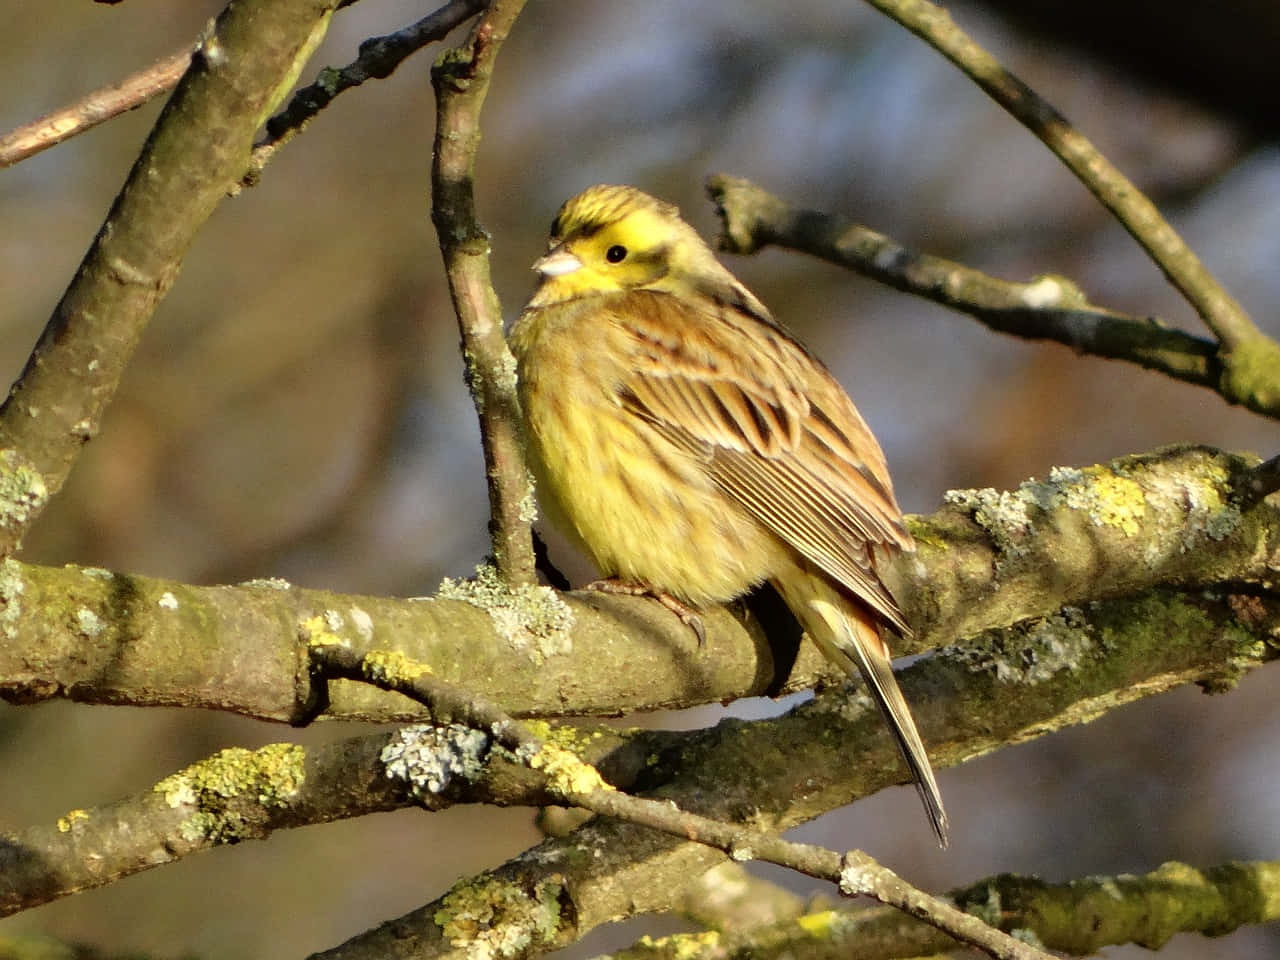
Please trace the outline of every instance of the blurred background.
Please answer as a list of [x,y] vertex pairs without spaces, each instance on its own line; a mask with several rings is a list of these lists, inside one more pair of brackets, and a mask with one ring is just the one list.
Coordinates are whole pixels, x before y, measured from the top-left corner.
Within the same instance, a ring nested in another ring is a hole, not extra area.
[[[270,575],[345,592],[429,594],[443,575],[466,576],[486,551],[483,467],[427,203],[433,107],[426,73],[438,47],[419,54],[390,78],[343,95],[267,168],[260,186],[224,203],[195,242],[178,283],[155,317],[101,432],[25,544],[27,561],[90,564],[208,584]],[[509,318],[532,290],[531,265],[559,202],[592,182],[629,182],[674,201],[707,236],[717,227],[701,185],[709,172],[742,174],[795,203],[844,213],[913,246],[1016,280],[1051,271],[1074,277],[1096,302],[1204,332],[1153,265],[1039,144],[920,42],[864,5],[826,0],[724,4],[563,0],[529,5],[502,54],[489,99],[477,175],[480,215],[493,237],[493,274]],[[953,848],[938,852],[907,787],[889,791],[794,832],[803,840],[865,848],[920,885],[940,891],[1003,870],[1051,878],[1150,870],[1171,858],[1203,865],[1280,856],[1280,716],[1264,670],[1224,697],[1186,691],[1114,712],[1095,723],[939,773],[953,823]],[[904,510],[930,513],[949,487],[1011,486],[1060,464],[1084,465],[1178,441],[1275,454],[1278,425],[1140,369],[995,336],[968,319],[793,253],[770,251],[729,266],[831,365],[883,442]],[[1280,153],[1274,142],[1280,7],[1246,0],[1153,15],[1145,2],[1053,4],[1044,0],[1006,21],[995,5],[950,4],[954,17],[1064,113],[1153,198],[1265,330],[1280,336]],[[432,816],[413,811],[279,834],[266,842],[222,849],[0,922],[0,938],[33,932],[159,956],[296,958],[437,897],[458,877],[501,862],[538,839],[529,812],[460,809]],[[296,732],[210,713],[48,706],[0,709],[0,832],[130,794],[221,747],[350,736],[349,727]],[[159,109],[157,102],[0,174],[0,375],[12,381],[93,236]],[[193,39],[220,2],[133,0],[122,4],[7,4],[0,12],[0,130],[7,130],[136,70]],[[369,0],[339,14],[311,69],[350,62],[361,39],[397,29],[432,9],[398,0]],[[1180,936],[1164,957],[1273,957],[1280,946],[1275,930],[1256,928],[1215,941]],[[654,923],[598,932],[574,956],[623,945]],[[710,708],[669,720],[685,726],[715,721]],[[1105,952],[1125,960],[1148,954],[1131,946]]]

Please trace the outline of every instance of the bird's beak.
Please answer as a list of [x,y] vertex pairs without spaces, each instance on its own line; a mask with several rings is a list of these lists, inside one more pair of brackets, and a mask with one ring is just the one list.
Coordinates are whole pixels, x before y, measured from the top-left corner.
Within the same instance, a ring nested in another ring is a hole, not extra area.
[[534,262],[532,269],[544,277],[553,277],[566,275],[582,268],[583,264],[579,258],[562,246],[558,246],[545,255]]

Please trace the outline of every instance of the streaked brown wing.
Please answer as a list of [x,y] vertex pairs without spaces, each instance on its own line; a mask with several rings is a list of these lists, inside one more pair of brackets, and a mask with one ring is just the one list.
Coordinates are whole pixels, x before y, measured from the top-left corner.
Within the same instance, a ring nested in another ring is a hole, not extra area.
[[793,548],[860,597],[900,631],[910,633],[900,609],[875,570],[874,549],[905,550],[912,546],[893,497],[881,449],[851,402],[829,373],[768,318],[722,302],[703,311],[669,295],[639,291],[628,294],[613,314],[632,337],[634,367],[618,387],[623,403],[672,441],[703,460],[709,473],[726,493]]

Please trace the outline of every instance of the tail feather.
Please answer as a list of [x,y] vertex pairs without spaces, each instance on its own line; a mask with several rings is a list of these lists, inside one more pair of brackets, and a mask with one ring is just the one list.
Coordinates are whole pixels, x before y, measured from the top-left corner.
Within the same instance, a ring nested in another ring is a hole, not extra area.
[[[910,711],[893,674],[890,654],[870,613],[859,616],[862,611],[851,608],[854,601],[844,598],[830,585],[823,583],[820,589],[803,598],[779,584],[791,608],[825,656],[851,676],[863,678],[888,725],[914,779],[917,790],[940,845],[945,848],[948,843],[948,821],[934,773]],[[829,596],[814,596],[822,592]]]

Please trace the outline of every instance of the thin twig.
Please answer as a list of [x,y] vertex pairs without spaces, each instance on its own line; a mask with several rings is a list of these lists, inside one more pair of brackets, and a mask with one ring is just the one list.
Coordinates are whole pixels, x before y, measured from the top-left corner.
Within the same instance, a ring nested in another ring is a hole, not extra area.
[[725,175],[710,176],[707,186],[724,224],[720,247],[734,253],[749,254],[771,244],[805,252],[853,270],[892,287],[968,314],[993,330],[1028,339],[1059,342],[1080,353],[1131,362],[1187,383],[1212,389],[1232,403],[1242,403],[1264,416],[1280,419],[1280,367],[1270,373],[1278,386],[1274,393],[1229,394],[1222,373],[1219,348],[1214,342],[1170,327],[1154,317],[1137,317],[1094,305],[1074,282],[1059,276],[1043,276],[1025,284],[1001,280],[959,263],[905,248],[891,238],[838,215],[796,208],[747,180]]
[[1226,292],[1143,193],[1103,156],[1067,119],[956,25],[948,12],[927,0],[868,0],[872,5],[927,42],[974,80],[987,94],[1041,140],[1113,214],[1147,252],[1228,349],[1261,334],[1239,304]]
[[863,852],[853,851],[843,854],[813,845],[790,842],[774,834],[682,810],[674,802],[625,794],[608,785],[597,771],[569,750],[539,738],[524,725],[482,700],[468,706],[465,693],[434,680],[426,668],[395,656],[361,654],[347,644],[311,644],[319,668],[409,696],[428,707],[434,716],[446,716],[474,727],[546,774],[548,789],[564,803],[718,849],[738,860],[761,860],[837,884],[846,896],[865,895],[900,909],[993,956],[1007,960],[1049,960],[1048,955],[915,888]]
[[313,118],[340,94],[371,79],[386,79],[409,56],[431,43],[440,41],[454,29],[486,6],[486,0],[453,0],[411,25],[391,34],[367,39],[360,44],[357,58],[343,68],[323,68],[315,82],[297,91],[286,107],[267,122],[267,135],[254,149],[250,166],[245,178],[246,183],[252,183],[278,150],[304,129]]
[[192,52],[192,45],[188,44],[154,64],[115,83],[91,92],[76,102],[19,127],[0,137],[0,168],[8,167],[90,129],[125,112],[138,108],[160,94],[172,89],[190,64]]
[[490,500],[492,548],[498,570],[510,585],[535,582],[535,560],[530,529],[532,491],[522,454],[513,360],[503,335],[501,308],[489,275],[489,238],[476,219],[473,185],[474,165],[480,138],[479,120],[496,56],[526,0],[496,0],[474,27],[466,43],[444,55],[431,72],[437,99],[437,123],[432,172],[432,219],[437,231],[454,307],[459,322],[466,373],[480,420]]
[[[243,0],[227,7],[206,32],[192,62],[160,116],[91,247],[50,318],[19,379],[0,408],[0,447],[19,450],[27,468],[35,474],[44,492],[42,503],[59,491],[85,442],[94,436],[148,320],[174,282],[193,236],[242,176],[254,133],[325,33],[333,4],[314,0]],[[0,555],[9,555],[40,510],[27,510],[21,523],[0,529]]]
[[927,42],[955,64],[1001,106],[1037,136],[1107,208],[1142,247],[1186,300],[1190,303],[1220,343],[1225,397],[1252,406],[1280,407],[1280,386],[1273,372],[1280,367],[1280,345],[1261,332],[1240,304],[1231,296],[1159,212],[1153,203],[1058,112],[956,25],[947,11],[926,0],[868,0],[872,5]]

